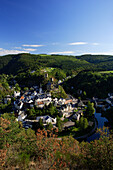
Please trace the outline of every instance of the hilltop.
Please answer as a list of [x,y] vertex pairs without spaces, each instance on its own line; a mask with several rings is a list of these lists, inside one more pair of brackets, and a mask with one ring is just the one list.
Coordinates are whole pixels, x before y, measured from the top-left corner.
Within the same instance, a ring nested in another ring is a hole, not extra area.
[[38,70],[41,68],[50,67],[62,69],[65,73],[70,74],[71,74],[74,72],[79,72],[83,70],[112,70],[113,68],[113,56],[105,55],[90,55],[74,56],[56,55],[50,55],[42,54],[38,55],[32,54],[15,54],[17,55],[12,55],[0,56],[0,73],[11,74],[15,75],[19,73],[28,71],[28,70],[32,71],[33,70]]

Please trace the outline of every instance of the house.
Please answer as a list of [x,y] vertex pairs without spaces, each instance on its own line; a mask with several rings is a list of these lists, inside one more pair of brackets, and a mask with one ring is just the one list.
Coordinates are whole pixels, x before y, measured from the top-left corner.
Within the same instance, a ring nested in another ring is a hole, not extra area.
[[60,79],[58,82],[59,86],[62,82]]
[[33,108],[34,106],[34,101],[30,99],[31,100],[25,100],[24,106],[27,108],[30,108],[28,107]]
[[22,121],[27,117],[27,113],[26,116],[24,112],[21,112],[23,113],[19,115],[17,119],[17,121]]
[[79,115],[81,114],[76,112],[73,116],[73,118],[79,121],[81,115]]
[[56,98],[55,97],[52,101],[54,106],[57,106],[58,104],[58,99]]
[[22,96],[20,98],[21,101],[24,101],[24,98],[26,97]]
[[20,96],[20,91],[14,91],[14,96],[15,98],[19,96]]
[[108,93],[109,98],[113,99],[113,93]]
[[66,99],[65,104],[72,103],[72,99]]
[[43,108],[45,104],[48,105],[51,103],[52,99],[51,97],[47,97],[46,95],[41,95],[38,97],[37,98],[35,101],[35,105],[38,107]]
[[72,119],[78,120],[79,121],[81,116],[83,116],[83,112],[84,111],[80,110],[76,112],[76,114],[75,112],[71,118]]
[[65,103],[65,99],[61,98],[58,100],[58,105],[64,105]]
[[36,96],[37,94],[37,92],[35,90],[33,93],[33,96]]
[[23,102],[19,100],[15,101],[14,100],[14,104],[15,108],[19,110],[22,109],[23,105]]
[[59,112],[60,110],[60,115],[63,117],[69,117],[71,114],[73,109],[71,104],[67,104],[66,106],[65,104],[61,106]]
[[75,122],[69,121],[65,123],[63,127],[65,130],[65,128],[69,128],[75,126]]
[[43,101],[35,101],[35,103],[36,107],[41,108],[43,108],[45,104],[44,103]]
[[26,112],[19,110],[18,109],[15,113],[16,118],[17,116],[16,120],[19,121],[23,121],[27,116],[28,115],[24,113]]
[[59,114],[64,118],[64,117],[68,117],[72,114],[69,112],[63,112]]
[[24,111],[19,110],[17,111],[18,115],[20,115],[24,113]]
[[63,106],[62,104],[61,111],[71,111],[72,109],[72,105],[70,104],[65,105],[67,104],[64,104]]
[[106,98],[106,102],[111,105],[112,104],[112,100],[110,98]]
[[85,107],[84,103],[80,100],[78,100],[78,104],[77,102],[76,107],[84,108]]
[[47,98],[48,97],[51,97],[51,93],[46,93]]
[[35,119],[39,121],[41,118],[43,120],[43,124],[52,123],[52,124],[56,124],[56,118],[54,118],[50,116],[46,115],[47,116],[40,116]]

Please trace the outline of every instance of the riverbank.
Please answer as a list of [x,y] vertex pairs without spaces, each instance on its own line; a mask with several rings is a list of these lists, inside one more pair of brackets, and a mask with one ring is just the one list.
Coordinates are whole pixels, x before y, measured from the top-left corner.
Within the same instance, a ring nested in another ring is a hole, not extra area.
[[98,124],[96,118],[94,118],[94,128],[88,133],[84,135],[76,137],[73,137],[77,140],[80,139],[84,139],[93,134],[97,128],[98,126]]
[[92,123],[93,121],[93,125],[92,126],[88,126],[88,128],[86,129],[80,130],[79,128],[73,127],[66,130],[63,130],[63,131],[59,133],[58,137],[60,138],[71,135],[72,137],[73,135],[73,138],[77,139],[81,139],[86,138],[94,133],[98,125],[98,123],[95,117],[93,117],[94,118],[91,118]]

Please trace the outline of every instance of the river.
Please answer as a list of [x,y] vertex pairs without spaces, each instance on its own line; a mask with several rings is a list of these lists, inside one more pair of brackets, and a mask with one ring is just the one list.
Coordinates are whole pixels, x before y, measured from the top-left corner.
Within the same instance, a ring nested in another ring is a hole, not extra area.
[[[101,117],[101,113],[96,113],[95,111],[95,118],[97,119],[98,123],[98,128],[103,128],[104,125],[105,127],[105,122],[109,122],[108,121],[105,117]],[[96,140],[94,139],[99,139],[100,135],[100,134],[95,132],[95,134],[94,132],[91,136],[87,137],[86,141],[90,142],[91,141]]]

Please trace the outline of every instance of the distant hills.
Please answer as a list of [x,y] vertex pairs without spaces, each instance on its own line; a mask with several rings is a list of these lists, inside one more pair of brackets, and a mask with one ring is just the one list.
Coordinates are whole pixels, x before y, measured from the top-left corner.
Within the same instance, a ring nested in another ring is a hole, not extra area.
[[64,70],[66,73],[71,72],[78,72],[84,70],[113,70],[113,56],[105,55],[90,55],[74,56],[56,55],[49,55],[43,54],[39,55],[31,54],[19,54],[15,55],[12,55],[0,56],[0,74],[4,73],[7,74],[11,74],[15,75],[22,72],[26,72],[28,70],[37,70],[41,68],[48,67],[58,68]]

